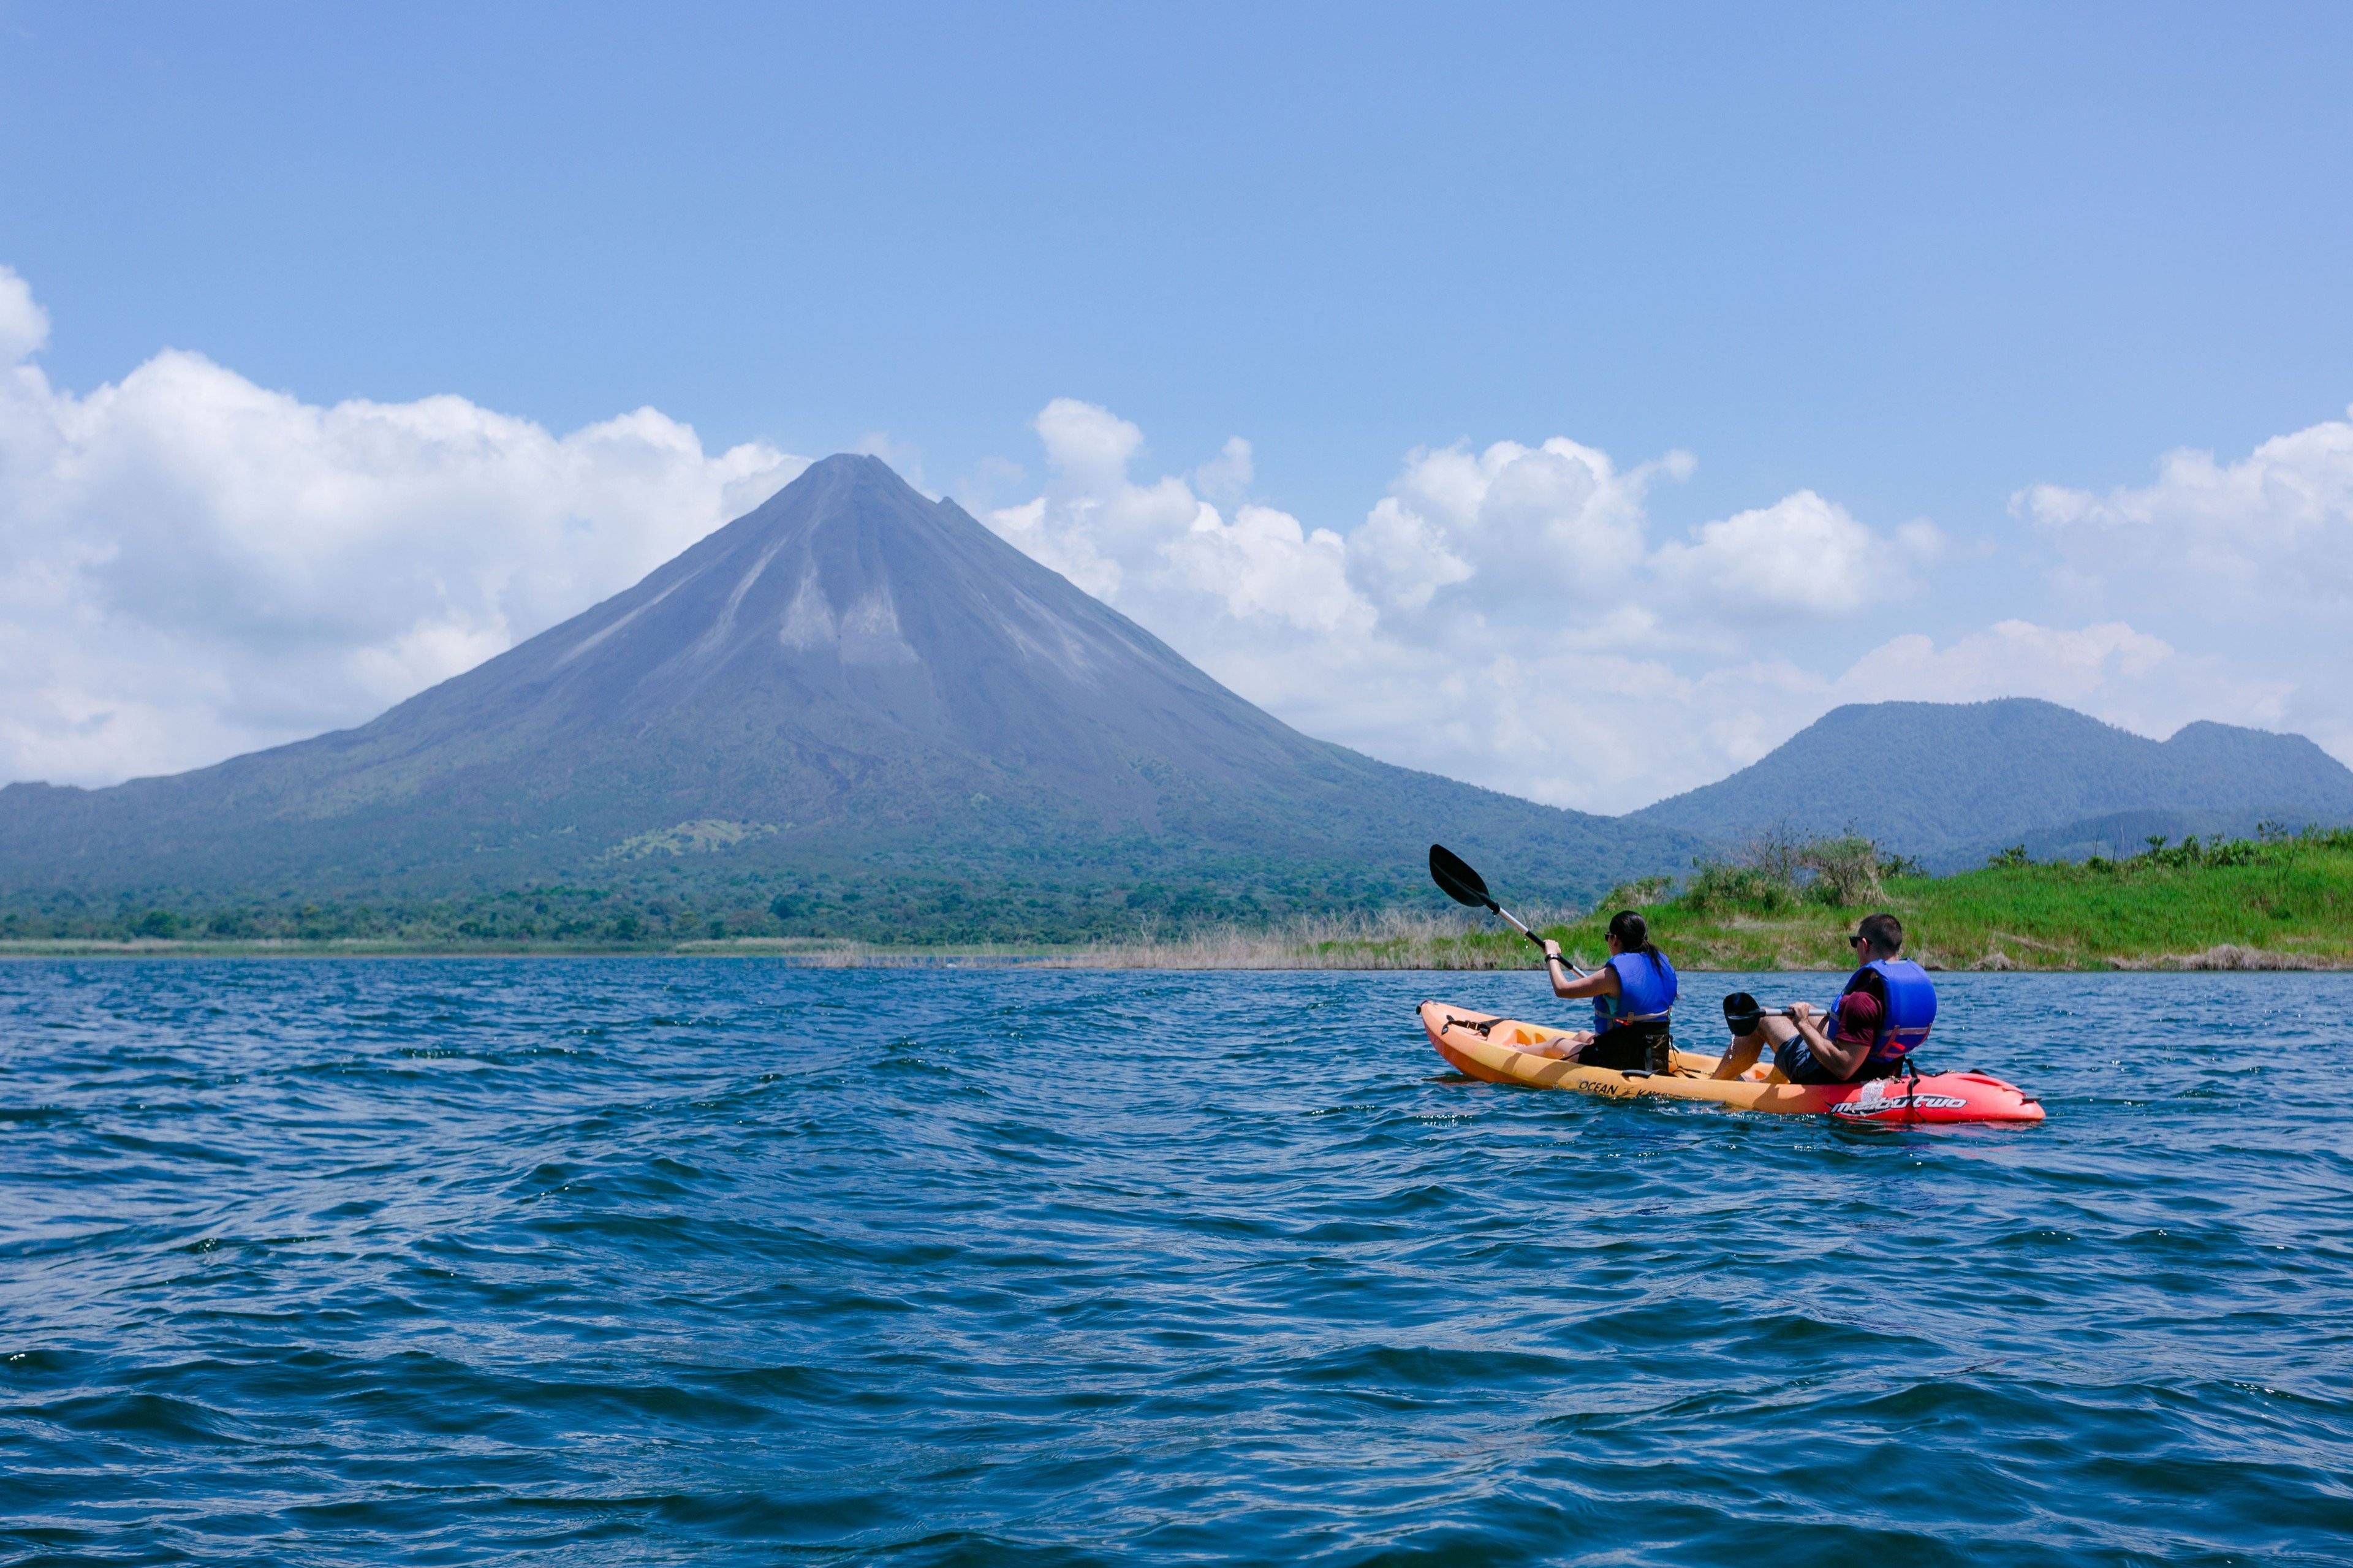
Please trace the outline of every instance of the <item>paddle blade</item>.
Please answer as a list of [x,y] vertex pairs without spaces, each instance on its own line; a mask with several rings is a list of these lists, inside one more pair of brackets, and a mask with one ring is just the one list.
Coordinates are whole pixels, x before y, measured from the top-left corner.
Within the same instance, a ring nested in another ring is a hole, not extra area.
[[1494,910],[1497,907],[1478,872],[1444,847],[1434,844],[1430,848],[1429,862],[1432,879],[1450,898],[1461,904]]
[[1751,994],[1741,992],[1727,995],[1723,1002],[1723,1008],[1728,1028],[1736,1037],[1756,1033],[1761,1025],[1763,1011]]

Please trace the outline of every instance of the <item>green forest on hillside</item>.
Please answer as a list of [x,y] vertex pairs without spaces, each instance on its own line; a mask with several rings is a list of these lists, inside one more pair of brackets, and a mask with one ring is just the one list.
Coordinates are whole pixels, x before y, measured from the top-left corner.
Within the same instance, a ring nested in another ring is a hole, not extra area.
[[[883,962],[956,953],[1140,966],[1514,968],[1531,963],[1528,945],[1487,921],[1466,921],[1416,877],[1378,882],[1344,873],[1270,881],[1237,863],[1230,875],[1169,883],[1008,874],[982,884],[846,868],[796,877],[646,878],[615,889],[553,885],[409,904],[316,902],[294,895],[188,906],[60,898],[0,909],[0,951],[776,952],[847,962]],[[1679,884],[1662,877],[1615,889],[1588,913],[1539,921],[1586,963],[1599,960],[1606,919],[1621,907],[1643,910],[1658,943],[1685,970],[1841,969],[1849,958],[1844,938],[1862,912],[1888,909],[1906,923],[1910,955],[1936,969],[2057,970],[2122,967],[2331,967],[2353,965],[2353,829],[2151,844],[2131,858],[2036,864],[2013,848],[1978,870],[1934,877],[1859,838],[1757,842],[1737,857],[1699,863]],[[1493,865],[1497,888],[1510,889],[1510,867]]]
[[107,897],[32,891],[0,900],[0,948],[130,942],[216,950],[322,945],[408,951],[665,951],[683,944],[754,942],[945,948],[1015,945],[1039,950],[1214,928],[1264,929],[1303,917],[1368,912],[1418,899],[1428,888],[1417,865],[1382,878],[1346,862],[1314,864],[1226,852],[1172,865],[1165,855],[1120,856],[1115,845],[1089,858],[1003,855],[977,866],[968,854],[947,868],[841,864],[827,868],[720,870],[707,856],[643,863],[594,884],[555,879],[440,897],[336,899],[290,888],[257,896],[160,892]]

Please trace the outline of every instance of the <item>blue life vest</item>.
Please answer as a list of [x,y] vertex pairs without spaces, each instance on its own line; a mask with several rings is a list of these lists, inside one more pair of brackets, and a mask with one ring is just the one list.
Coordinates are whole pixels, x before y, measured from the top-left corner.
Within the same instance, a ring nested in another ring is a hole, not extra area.
[[[1839,1000],[1861,987],[1866,974],[1876,974],[1884,986],[1885,997],[1879,1026],[1865,1061],[1879,1064],[1899,1063],[1928,1037],[1936,1011],[1936,993],[1926,971],[1911,960],[1877,960],[1855,971],[1841,990]],[[1827,1026],[1833,1034],[1839,1026],[1835,1001]]]
[[1637,951],[1611,957],[1606,966],[1616,973],[1621,988],[1618,996],[1598,995],[1592,999],[1596,1016],[1594,1030],[1597,1035],[1616,1027],[1640,1024],[1665,1024],[1678,993],[1677,973],[1662,954],[1654,961],[1650,955]]

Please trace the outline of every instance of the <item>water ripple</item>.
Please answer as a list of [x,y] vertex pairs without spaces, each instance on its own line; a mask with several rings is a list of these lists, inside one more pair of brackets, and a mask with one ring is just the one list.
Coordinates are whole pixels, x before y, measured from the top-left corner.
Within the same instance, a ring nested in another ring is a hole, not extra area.
[[36,1563],[1126,1562],[1942,1563],[2345,1563],[2353,1531],[2353,1150],[2337,1115],[2353,981],[2335,976],[1948,976],[1936,1057],[2033,1085],[2052,1112],[2042,1128],[1902,1131],[1472,1085],[1436,1062],[1409,1011],[1431,984],[1491,1010],[1540,1005],[1533,976],[807,973],[748,962],[20,963],[0,966],[0,1561]]

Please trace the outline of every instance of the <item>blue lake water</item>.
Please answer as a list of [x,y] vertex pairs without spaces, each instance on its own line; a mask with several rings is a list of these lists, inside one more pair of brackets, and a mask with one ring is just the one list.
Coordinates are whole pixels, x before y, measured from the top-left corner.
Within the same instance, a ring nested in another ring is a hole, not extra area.
[[[2353,1557],[2353,1144],[2344,1127],[2353,976],[1950,976],[1932,1062],[1995,1071],[2042,1095],[2043,1126],[1901,1131],[1479,1085],[1445,1070],[1409,1011],[1426,994],[1525,1016],[1557,1016],[1538,976],[797,971],[756,961],[0,963],[0,1562],[294,1563],[1136,1561],[1799,1563],[2343,1563]],[[1824,978],[1690,976],[1690,1037],[1712,1043],[1720,991],[1810,996]]]

